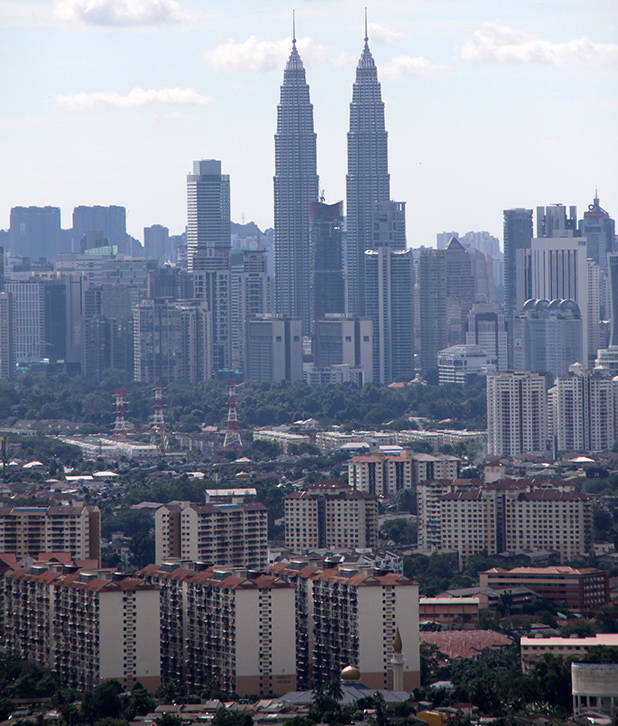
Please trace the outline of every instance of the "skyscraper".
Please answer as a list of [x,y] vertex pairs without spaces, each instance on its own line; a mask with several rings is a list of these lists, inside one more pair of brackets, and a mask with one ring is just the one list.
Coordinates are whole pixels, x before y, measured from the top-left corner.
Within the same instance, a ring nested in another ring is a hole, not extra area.
[[118,245],[120,253],[131,253],[130,240],[126,232],[126,207],[116,205],[106,206],[95,205],[91,206],[80,205],[73,209],[73,239],[72,243],[74,252],[79,252],[81,240],[87,233],[96,231],[100,232],[110,245]]
[[421,251],[419,266],[420,339],[420,367],[424,376],[432,375],[437,372],[437,356],[439,351],[447,347],[447,288],[446,255],[445,250],[425,249]]
[[512,331],[513,317],[516,311],[517,279],[517,270],[516,266],[517,250],[530,248],[533,231],[531,209],[518,208],[504,210],[503,244],[504,248],[504,310],[508,328],[509,338],[508,352],[509,358],[509,364],[512,364],[512,356],[513,342]]
[[587,241],[587,255],[599,265],[604,268],[608,268],[608,255],[614,251],[615,245],[615,223],[608,213],[600,207],[598,194],[596,192],[593,203],[588,206],[588,210],[584,213],[584,217],[579,223],[579,232]]
[[313,124],[313,110],[304,67],[296,46],[296,40],[294,32],[291,53],[284,71],[284,76],[277,113],[277,130],[275,142],[274,211],[275,241],[275,306],[277,313],[288,317],[302,320],[304,334],[310,334],[310,265],[309,204],[318,200],[318,178],[316,168],[316,137]]
[[345,313],[342,247],[342,237],[343,217],[342,202],[327,204],[320,202],[310,202],[311,271],[311,292],[312,318],[328,313]]
[[390,198],[390,180],[388,171],[387,140],[384,118],[384,104],[381,97],[381,87],[377,77],[377,69],[368,45],[367,30],[365,26],[364,48],[357,67],[350,112],[350,123],[348,135],[348,171],[346,179],[347,212],[347,270],[348,314],[361,316],[365,314],[364,270],[365,250],[376,248],[373,237],[376,203],[388,202]]
[[41,207],[12,207],[10,212],[9,248],[13,256],[25,256],[35,259],[42,257],[52,260],[55,255],[66,250],[64,237],[61,228],[61,219],[60,208],[51,206]]

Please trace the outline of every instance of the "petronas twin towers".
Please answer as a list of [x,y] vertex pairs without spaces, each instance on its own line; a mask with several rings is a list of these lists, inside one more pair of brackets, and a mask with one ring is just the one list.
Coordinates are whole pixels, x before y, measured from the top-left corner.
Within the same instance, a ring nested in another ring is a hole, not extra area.
[[[274,215],[275,239],[275,304],[278,313],[302,320],[305,334],[310,333],[310,202],[318,201],[319,185],[316,164],[316,135],[313,124],[313,110],[303,64],[293,37],[290,57],[285,68],[277,115],[277,132],[275,136]],[[348,135],[348,167],[346,181],[347,209],[347,257],[345,264],[347,275],[347,314],[357,316],[365,315],[364,278],[364,251],[374,247],[374,211],[377,203],[389,201],[390,194],[384,109],[376,68],[365,32],[364,47],[357,67],[350,112],[350,125]]]

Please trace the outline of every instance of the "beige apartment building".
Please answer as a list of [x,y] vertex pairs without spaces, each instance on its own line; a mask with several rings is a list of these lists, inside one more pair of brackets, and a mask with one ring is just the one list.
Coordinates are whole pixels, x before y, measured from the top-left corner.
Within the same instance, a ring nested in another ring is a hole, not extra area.
[[216,504],[212,503],[200,504],[189,502],[178,502],[161,506],[155,513],[155,561],[159,563],[173,559],[200,561],[213,565],[237,568],[260,568],[267,565],[268,514],[265,506],[258,502]]
[[419,607],[418,584],[401,575],[385,570],[339,565],[326,559],[321,567],[314,567],[303,561],[280,562],[273,565],[269,571],[294,583],[296,592],[296,645],[298,678],[305,688],[320,683],[326,684],[339,678],[342,668],[351,664],[360,670],[362,683],[373,689],[393,688],[393,645],[396,629],[400,631],[402,641],[403,673],[404,690],[411,690],[420,683],[419,626]]
[[73,567],[51,567],[39,565],[7,572],[1,582],[3,615],[0,641],[4,650],[16,652],[23,658],[34,661],[56,671],[64,685],[81,691],[94,689],[102,680],[117,679],[129,690],[137,681],[153,691],[160,685],[159,612],[159,596],[156,588],[136,578],[113,575],[109,572],[79,570]]
[[398,454],[387,454],[381,451],[351,458],[348,463],[348,483],[350,487],[381,497],[390,497],[405,489],[411,489],[420,482],[435,479],[456,479],[459,473],[460,460],[456,457],[440,454],[435,455],[431,454],[415,453],[409,450],[405,450]]
[[69,552],[72,558],[78,560],[93,559],[100,563],[100,511],[98,507],[82,505],[26,506],[14,507],[0,504],[0,553],[14,553],[19,561],[28,556],[34,557],[43,552]]
[[161,636],[162,657],[161,672],[163,683],[186,686],[190,693],[199,693],[209,686],[240,694],[278,695],[296,689],[296,671],[294,586],[284,578],[255,571],[246,575],[233,574],[231,570],[194,565],[180,566],[174,562],[146,566],[140,573],[149,583],[160,586]]
[[295,492],[286,496],[284,504],[285,522],[285,546],[294,552],[302,553],[312,549],[329,548],[372,548],[377,545],[378,529],[378,504],[375,496],[368,493],[352,489],[343,483],[332,480],[326,480],[313,485],[307,490]]

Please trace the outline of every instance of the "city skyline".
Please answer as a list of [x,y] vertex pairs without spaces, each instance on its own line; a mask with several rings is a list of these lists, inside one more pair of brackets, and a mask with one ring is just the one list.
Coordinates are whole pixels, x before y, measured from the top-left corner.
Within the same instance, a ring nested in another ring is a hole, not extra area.
[[[0,3],[0,22],[8,29],[0,52],[13,70],[4,80],[5,94],[13,100],[3,119],[3,154],[11,174],[4,179],[3,228],[11,206],[52,204],[62,207],[64,227],[68,226],[72,208],[80,204],[125,204],[128,232],[141,239],[143,226],[160,223],[179,233],[186,223],[184,176],[192,159],[220,158],[231,177],[232,218],[272,226],[273,110],[291,38],[291,7],[275,1],[258,10],[245,1],[203,13],[198,2],[97,2],[97,13],[83,0],[20,3],[4,1]],[[612,130],[617,108],[615,93],[618,45],[612,42],[615,26],[610,2],[526,3],[497,11],[491,3],[478,0],[461,12],[447,4],[385,2],[369,10],[369,36],[383,89],[389,135],[392,198],[408,202],[408,246],[434,245],[437,231],[485,229],[501,238],[501,209],[559,202],[585,209],[598,185],[601,204],[612,214],[618,185],[610,173],[617,155]],[[307,2],[297,8],[298,46],[310,78],[318,142],[318,175],[330,202],[345,198],[345,142],[349,97],[363,33],[363,3],[346,1]],[[136,174],[152,180],[150,185],[135,185]],[[54,167],[63,169],[62,179],[49,173]]]

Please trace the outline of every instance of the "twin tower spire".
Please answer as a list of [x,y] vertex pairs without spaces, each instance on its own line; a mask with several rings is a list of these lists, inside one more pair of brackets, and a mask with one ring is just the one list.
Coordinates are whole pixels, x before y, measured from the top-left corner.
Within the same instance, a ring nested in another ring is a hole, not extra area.
[[[277,114],[277,130],[275,137],[274,216],[275,238],[275,304],[277,313],[302,320],[304,334],[310,334],[310,202],[318,202],[319,195],[313,110],[303,64],[296,45],[295,17],[293,16],[292,49],[285,68]],[[377,203],[389,201],[390,193],[387,154],[387,135],[384,122],[384,108],[375,63],[369,48],[366,11],[363,50],[357,66],[350,108],[350,124],[347,136],[348,162],[346,181],[347,257],[345,263],[347,278],[347,314],[360,316],[365,314],[364,285],[364,251],[373,247],[373,211]]]

